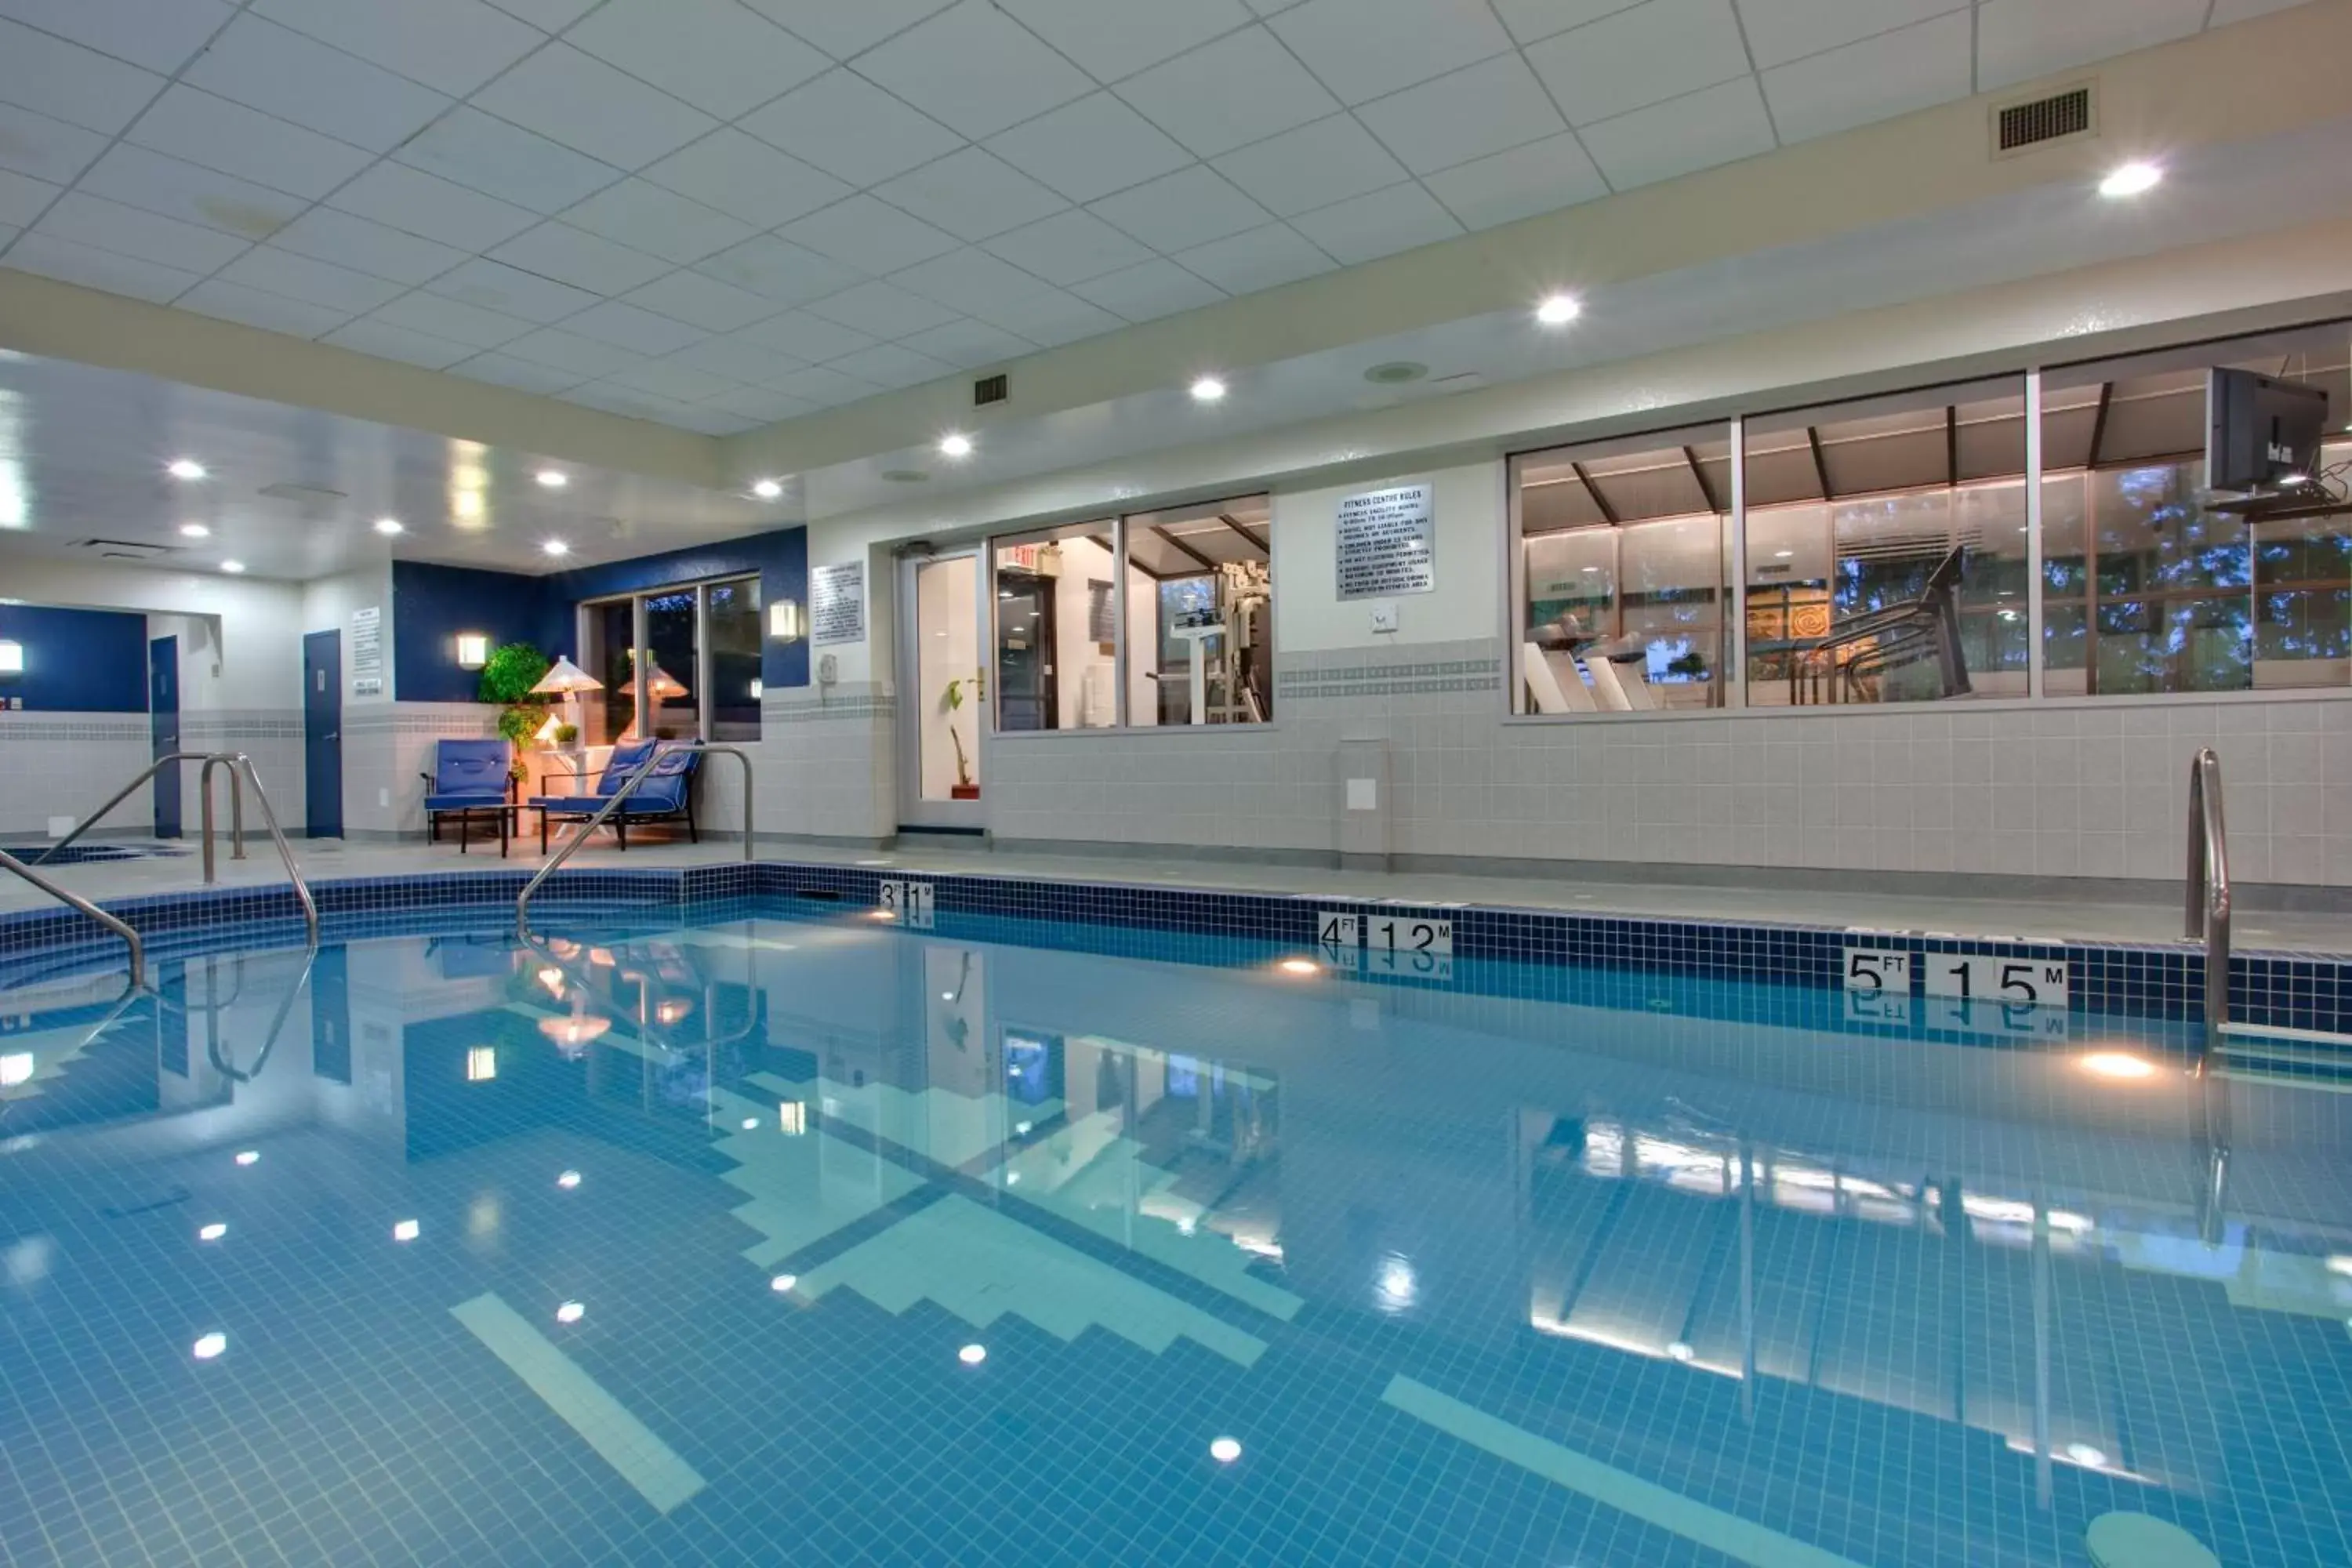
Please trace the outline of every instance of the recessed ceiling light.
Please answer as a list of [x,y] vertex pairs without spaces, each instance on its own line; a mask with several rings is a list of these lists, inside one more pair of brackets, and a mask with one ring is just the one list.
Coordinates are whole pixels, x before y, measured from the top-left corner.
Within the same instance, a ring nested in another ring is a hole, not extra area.
[[544,468],[538,471],[535,477],[537,481],[541,486],[551,489],[562,489],[569,483],[568,475],[561,470],[551,468]]
[[209,527],[201,523],[191,522],[181,525],[179,531],[183,537],[193,539],[202,539],[209,537],[211,533]]
[[373,529],[378,534],[389,537],[404,532],[404,526],[397,519],[387,516],[380,518],[373,522]]
[[2135,161],[2119,166],[2105,176],[2098,186],[2099,194],[2107,198],[2125,198],[2143,194],[2161,182],[2163,172],[2159,165],[2143,161]]
[[1554,294],[1542,299],[1537,309],[1536,315],[1539,323],[1549,326],[1562,325],[1573,321],[1580,314],[1580,303],[1575,297],[1566,294]]
[[760,499],[772,500],[780,498],[783,491],[782,483],[772,478],[764,478],[756,481],[752,487],[753,493]]
[[223,561],[220,565],[220,570],[224,573],[231,574],[242,574],[247,569],[242,562],[231,559]]
[[1376,384],[1397,384],[1418,381],[1428,374],[1428,366],[1415,362],[1388,362],[1370,367],[1363,373],[1363,379]]
[[543,552],[551,557],[562,557],[569,553],[569,545],[565,541],[559,539],[551,539],[543,542],[541,548]]
[[1227,390],[1226,384],[1219,378],[1210,375],[1202,375],[1191,384],[1190,395],[1196,402],[1213,403],[1221,400],[1225,396]]
[[974,448],[972,440],[970,437],[961,433],[949,433],[939,441],[938,449],[942,455],[950,458],[962,458],[970,456]]
[[200,480],[207,478],[207,470],[204,465],[192,459],[181,458],[171,461],[167,467],[167,472],[175,479],[185,480]]

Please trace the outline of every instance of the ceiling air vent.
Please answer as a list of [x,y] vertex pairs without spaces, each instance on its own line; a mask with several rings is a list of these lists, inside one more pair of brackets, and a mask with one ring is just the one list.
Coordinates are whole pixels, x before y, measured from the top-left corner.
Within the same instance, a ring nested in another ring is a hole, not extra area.
[[1991,114],[1995,157],[2012,154],[2051,142],[2092,134],[2095,129],[2095,103],[2092,84],[2084,83],[2028,100],[1994,107]]
[[973,401],[976,407],[1005,402],[1009,397],[1008,377],[1004,373],[976,379],[973,384]]
[[101,558],[142,562],[159,560],[173,553],[173,548],[155,544],[100,538],[92,538],[76,542],[72,548]]

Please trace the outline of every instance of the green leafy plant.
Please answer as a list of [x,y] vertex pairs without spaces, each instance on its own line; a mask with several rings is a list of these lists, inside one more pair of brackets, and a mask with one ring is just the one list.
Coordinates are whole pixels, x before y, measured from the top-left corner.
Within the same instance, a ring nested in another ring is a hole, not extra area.
[[[970,789],[973,784],[969,760],[959,733],[950,722],[948,732],[956,753],[957,778],[958,788]],[[958,678],[948,680],[943,691],[943,704],[950,713],[960,710],[964,700],[965,679]],[[977,672],[971,679],[974,700],[981,700],[982,675]]]
[[521,754],[543,719],[547,699],[530,690],[550,670],[553,662],[530,643],[501,644],[491,652],[480,673],[477,694],[481,701],[500,705],[498,731],[515,749],[514,775],[519,778],[526,774]]

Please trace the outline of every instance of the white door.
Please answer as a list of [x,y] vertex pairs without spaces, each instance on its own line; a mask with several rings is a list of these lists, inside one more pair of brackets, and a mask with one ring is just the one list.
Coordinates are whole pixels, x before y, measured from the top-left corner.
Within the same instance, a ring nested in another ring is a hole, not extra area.
[[981,829],[984,825],[982,768],[988,712],[985,590],[977,547],[899,563],[898,686],[900,823],[911,826]]

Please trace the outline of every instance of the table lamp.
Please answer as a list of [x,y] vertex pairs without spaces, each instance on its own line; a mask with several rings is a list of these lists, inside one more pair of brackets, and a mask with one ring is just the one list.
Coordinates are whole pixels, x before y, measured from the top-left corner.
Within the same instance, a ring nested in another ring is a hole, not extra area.
[[[560,654],[550,670],[531,689],[534,694],[560,696],[563,700],[565,718],[562,721],[573,725],[575,737],[572,747],[579,748],[581,732],[578,701],[581,693],[602,689],[602,683]],[[534,738],[551,742],[558,720],[551,715]]]
[[[660,705],[666,700],[689,696],[688,689],[665,670],[648,654],[642,668],[647,700],[640,708],[648,714],[654,733],[659,735]],[[639,690],[639,678],[634,677],[620,689],[623,692],[634,695]]]

